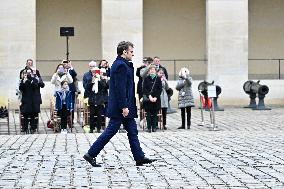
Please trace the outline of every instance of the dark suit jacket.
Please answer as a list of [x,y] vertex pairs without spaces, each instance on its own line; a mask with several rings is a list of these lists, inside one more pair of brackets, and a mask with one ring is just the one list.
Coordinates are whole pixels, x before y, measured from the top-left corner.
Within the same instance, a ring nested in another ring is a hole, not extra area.
[[118,56],[111,67],[109,85],[109,91],[108,108],[107,113],[108,117],[123,118],[122,113],[122,109],[124,108],[128,108],[129,110],[129,115],[125,118],[136,118],[137,116],[137,111],[135,95],[134,71],[133,63],[130,62],[120,56]]

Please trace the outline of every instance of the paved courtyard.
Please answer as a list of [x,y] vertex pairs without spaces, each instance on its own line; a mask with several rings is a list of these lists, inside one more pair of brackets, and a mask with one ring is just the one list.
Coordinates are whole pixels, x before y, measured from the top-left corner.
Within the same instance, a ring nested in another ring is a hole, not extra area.
[[118,133],[105,148],[97,158],[98,163],[102,164],[102,168],[93,168],[81,158],[92,143],[99,135],[98,133],[90,134],[83,133],[80,125],[76,124],[73,133],[64,134],[53,134],[52,130],[44,127],[48,117],[48,110],[42,111],[41,116],[39,134],[29,135],[22,135],[18,132],[19,124],[16,112],[10,112],[11,116],[16,118],[11,120],[12,135],[0,135],[0,188],[18,188],[25,187],[44,188],[48,187],[55,188],[78,188],[82,187],[103,188],[201,188],[207,189],[212,188],[218,189],[223,188],[241,189],[246,188],[258,189],[263,188],[284,188],[284,107],[275,107],[270,111],[256,111],[235,107],[225,107],[225,112],[216,112],[216,123],[219,131],[211,131],[209,121],[209,114],[205,111],[205,126],[197,126],[200,122],[200,110],[192,109],[192,126],[190,130],[177,130],[181,122],[179,112],[168,115],[168,130],[151,133],[144,132],[140,127],[139,137],[142,147],[147,156],[159,160],[152,164],[140,167],[136,167],[132,157],[126,133]]

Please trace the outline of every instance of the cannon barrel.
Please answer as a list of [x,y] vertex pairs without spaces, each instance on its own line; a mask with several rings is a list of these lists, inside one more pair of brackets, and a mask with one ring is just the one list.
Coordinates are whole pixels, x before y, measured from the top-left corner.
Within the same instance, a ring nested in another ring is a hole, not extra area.
[[[271,109],[266,107],[264,103],[264,99],[266,94],[268,94],[269,90],[269,88],[268,86],[259,84],[260,80],[259,80],[256,82],[249,80],[250,81],[246,81],[243,86],[244,91],[248,94],[250,98],[250,102],[248,106],[245,106],[245,108],[251,108],[254,110],[271,110]],[[258,105],[256,105],[256,97],[260,98],[259,99]]]
[[257,83],[255,85],[254,83],[251,87],[251,90],[255,93],[257,93],[261,95],[266,95],[269,91],[269,90],[268,86],[264,85],[261,85]]
[[269,91],[269,87],[268,86],[259,84],[259,81],[256,82],[252,81],[246,81],[243,86],[243,88],[245,92],[245,93],[249,94],[253,93],[262,95],[266,95]]
[[[198,88],[204,96],[206,96],[209,94],[207,93],[208,87],[209,85],[213,85],[214,81],[213,81],[210,83],[206,81],[202,81],[204,82],[199,83]],[[222,90],[220,86],[216,85],[216,90],[217,96],[221,94]]]

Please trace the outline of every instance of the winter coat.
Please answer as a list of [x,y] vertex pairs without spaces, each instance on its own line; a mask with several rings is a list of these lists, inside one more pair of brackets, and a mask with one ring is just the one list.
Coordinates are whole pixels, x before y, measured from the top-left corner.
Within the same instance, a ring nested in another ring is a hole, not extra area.
[[44,88],[45,86],[44,82],[43,82],[41,77],[37,77],[36,79],[38,80],[38,86],[35,90],[37,101],[41,102],[39,103],[42,104],[42,100],[40,90],[40,88]]
[[87,89],[89,96],[88,104],[95,106],[96,105],[103,105],[105,101],[105,91],[107,91],[107,87],[108,88],[106,80],[102,80],[102,79],[98,81],[98,92],[96,93],[92,90],[94,83],[92,83],[92,80],[89,80],[87,85]]
[[70,84],[68,81],[69,90],[74,93],[75,91],[76,93],[76,87],[74,82],[78,79],[76,78],[77,74],[76,71],[72,68],[73,69],[69,69],[68,72],[71,76],[72,77],[72,81]]
[[[60,91],[56,91],[55,94],[55,102],[56,100],[55,106],[55,110],[57,111],[62,109],[63,103],[63,95],[64,93],[61,89]],[[65,101],[67,109],[67,110],[71,112],[73,109],[74,105],[72,99],[72,95],[70,91],[68,90],[67,89],[66,94]]]
[[137,93],[139,96],[140,98],[143,94],[142,89],[142,86],[143,78],[140,74],[141,69],[145,68],[147,66],[142,66],[138,68],[137,67],[136,75],[139,79],[137,85]]
[[128,116],[125,117],[128,118],[136,118],[137,116],[137,111],[135,95],[134,71],[133,63],[130,62],[120,56],[117,56],[117,57],[113,64],[112,65],[110,72],[109,89],[109,93],[108,104],[107,115],[108,117],[119,118],[124,118],[122,114],[122,109],[124,108],[128,108],[129,112]]
[[61,89],[61,82],[65,80],[69,83],[67,84],[71,84],[73,81],[72,77],[69,73],[68,71],[66,75],[65,73],[64,75],[60,77],[57,73],[54,73],[51,79],[51,83],[55,85],[55,91],[60,91]]
[[168,81],[166,80],[161,81],[162,83],[162,90],[160,98],[161,100],[161,108],[168,108],[169,104],[169,100],[167,92],[168,88],[169,90]]
[[190,76],[186,76],[186,78],[180,77],[178,81],[177,80],[176,90],[180,91],[179,92],[178,99],[178,106],[179,108],[192,107],[194,106],[194,100],[192,92],[192,78]]
[[[146,112],[153,111],[157,110],[156,111],[160,110],[161,106],[161,101],[160,96],[162,92],[162,83],[160,78],[156,76],[156,77],[152,79],[150,75],[149,75],[144,79],[143,84],[143,96],[146,95],[149,99],[149,95],[150,95],[157,98],[157,101],[155,102],[147,101],[149,102],[143,103],[143,106]],[[152,88],[152,92],[151,90]]]
[[88,93],[91,92],[87,90],[87,85],[89,80],[92,80],[92,73],[93,72],[90,71],[86,72],[83,76],[83,82],[84,94],[84,98],[88,98],[90,94]]
[[40,111],[41,98],[40,93],[38,93],[39,88],[38,84],[38,80],[35,78],[31,78],[26,81],[21,80],[21,82],[19,86],[19,90],[22,92],[22,96],[20,108],[21,113],[39,113]]

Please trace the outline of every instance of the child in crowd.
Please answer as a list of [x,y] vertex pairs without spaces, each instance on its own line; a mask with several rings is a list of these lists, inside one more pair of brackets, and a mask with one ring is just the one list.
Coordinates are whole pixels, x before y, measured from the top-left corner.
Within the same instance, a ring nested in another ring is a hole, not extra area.
[[190,129],[191,123],[191,107],[194,107],[194,100],[192,92],[192,78],[190,77],[190,73],[188,69],[186,68],[181,68],[180,72],[179,73],[179,80],[177,81],[176,90],[180,91],[179,92],[178,99],[178,106],[181,110],[182,125],[177,129],[185,129],[185,111],[187,114],[187,128]]
[[56,91],[55,94],[56,101],[55,108],[56,112],[57,110],[57,115],[60,116],[61,120],[61,133],[63,134],[67,134],[67,121],[68,117],[72,111],[73,109],[72,97],[71,93],[68,88],[68,82],[64,80],[64,81],[61,82],[61,90]]
[[160,97],[162,90],[162,84],[161,79],[157,77],[156,71],[156,67],[152,64],[149,68],[148,75],[144,80],[142,85],[143,87],[143,106],[145,109],[146,113],[147,127],[147,131],[150,132],[152,128],[152,132],[155,132],[158,125],[158,111],[160,110],[161,106],[161,102]]
[[162,87],[162,91],[160,96],[161,102],[162,115],[163,123],[163,129],[166,130],[167,130],[166,123],[167,109],[169,105],[169,101],[167,92],[165,92],[169,89],[168,82],[165,76],[163,69],[159,68],[161,69],[159,69],[157,74],[160,79],[161,79]]

